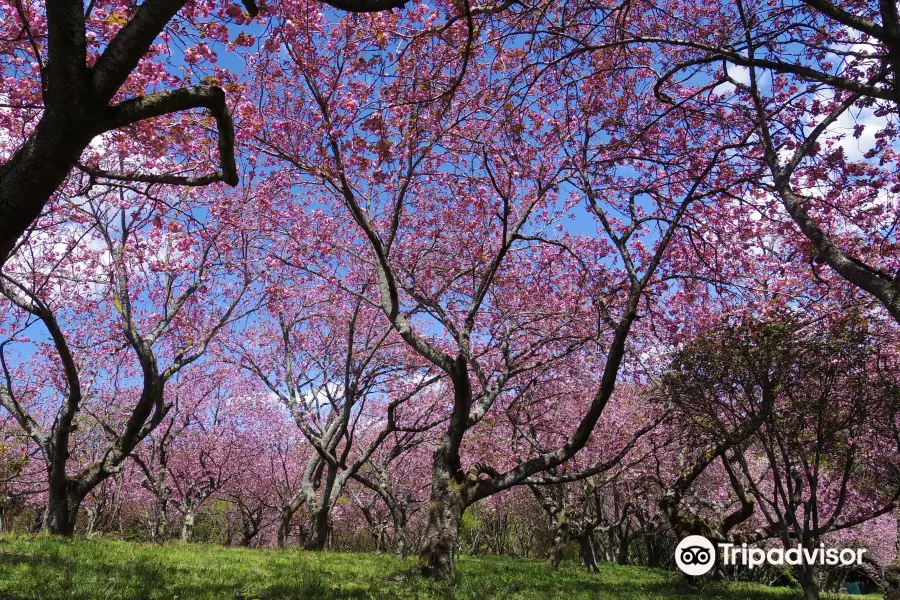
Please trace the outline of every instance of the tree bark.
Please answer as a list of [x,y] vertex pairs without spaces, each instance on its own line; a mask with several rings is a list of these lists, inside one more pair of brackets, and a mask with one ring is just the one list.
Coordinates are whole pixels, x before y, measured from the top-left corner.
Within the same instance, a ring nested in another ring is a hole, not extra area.
[[459,531],[463,513],[469,504],[469,481],[462,471],[459,450],[468,425],[472,403],[472,390],[465,362],[460,354],[456,359],[450,376],[453,383],[454,397],[453,411],[448,427],[432,457],[432,477],[429,506],[423,545],[420,554],[422,572],[427,576],[440,580],[452,580],[456,575],[455,552],[459,542]]
[[159,543],[162,539],[164,535],[163,531],[164,529],[160,515],[156,514],[151,517],[151,521],[149,525],[149,537],[151,543]]
[[70,536],[74,533],[77,517],[83,497],[71,490],[67,481],[52,480],[48,490],[48,499],[43,518],[42,529],[54,535]]
[[192,510],[185,513],[180,538],[182,542],[189,542],[192,540],[195,521],[195,516]]
[[242,527],[241,535],[240,546],[245,547],[250,547],[254,538],[255,538],[259,531],[259,528],[254,526],[248,527]]
[[394,525],[394,554],[398,559],[405,560],[407,553],[407,542],[406,538],[407,532],[407,520],[405,511],[399,507],[390,508]]
[[805,600],[819,600],[820,596],[819,591],[819,587],[815,577],[815,567],[811,565],[802,565],[798,567],[798,579],[804,594]]
[[154,511],[152,515],[149,529],[150,541],[154,543],[158,543],[164,540],[167,532],[167,502],[163,499],[158,498],[154,506]]
[[405,524],[403,527],[395,526],[394,553],[397,559],[405,560],[407,552]]
[[595,549],[591,532],[585,532],[578,537],[580,556],[582,564],[589,572],[594,573],[598,572],[598,567]]
[[94,135],[87,121],[78,122],[78,115],[66,115],[48,110],[27,142],[0,169],[0,267],[4,264],[18,239],[38,216],[46,203],[66,177]]
[[556,530],[551,545],[546,563],[547,567],[554,570],[558,569],[561,563],[565,549],[568,544],[570,537],[570,524],[565,509],[559,511],[556,518]]
[[324,504],[310,512],[308,523],[309,528],[306,539],[304,543],[304,549],[314,551],[320,551],[324,549],[328,538],[329,530],[330,504]]
[[619,542],[616,560],[617,564],[622,565],[628,565],[629,547],[629,543],[630,539],[629,535],[625,534],[619,540]]
[[301,491],[295,494],[288,500],[282,502],[279,525],[277,532],[277,547],[284,548],[290,535],[291,527],[293,518],[305,499]]
[[883,583],[885,600],[900,600],[900,558],[896,558],[894,562],[886,567],[884,571]]
[[287,539],[290,534],[291,522],[293,518],[294,512],[285,507],[282,507],[277,534],[277,548],[285,548]]
[[458,469],[459,459],[455,452],[448,453],[444,443],[442,447],[435,451],[434,455],[430,502],[420,559],[423,573],[438,580],[452,580],[456,575],[455,550],[458,544],[460,523],[466,506],[465,495],[465,483]]

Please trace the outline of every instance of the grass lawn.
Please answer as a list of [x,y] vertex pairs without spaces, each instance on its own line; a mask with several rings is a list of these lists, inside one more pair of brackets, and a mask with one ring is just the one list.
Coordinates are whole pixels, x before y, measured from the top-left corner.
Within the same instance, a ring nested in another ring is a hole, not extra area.
[[0,536],[0,600],[110,599],[227,599],[231,600],[359,598],[384,599],[565,599],[656,600],[687,597],[726,600],[775,600],[801,597],[798,591],[754,585],[714,585],[695,595],[686,596],[675,593],[677,577],[667,572],[634,567],[603,565],[599,574],[591,575],[572,563],[555,572],[548,571],[541,562],[499,557],[463,557],[460,561],[461,580],[454,586],[432,583],[415,574],[414,561],[400,562],[387,555],[303,552],[299,550],[256,550],[199,545],[153,545],[81,539],[63,540],[40,537]]

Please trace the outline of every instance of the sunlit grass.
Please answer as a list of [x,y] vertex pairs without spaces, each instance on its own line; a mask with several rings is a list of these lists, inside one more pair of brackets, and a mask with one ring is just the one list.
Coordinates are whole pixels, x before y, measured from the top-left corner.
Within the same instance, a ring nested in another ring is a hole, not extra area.
[[210,599],[252,600],[346,598],[402,600],[457,599],[542,599],[546,598],[632,600],[655,600],[690,597],[725,600],[758,600],[800,598],[796,590],[743,584],[715,585],[690,595],[677,592],[678,577],[668,572],[642,568],[602,565],[599,573],[592,575],[571,563],[552,573],[541,562],[501,557],[461,557],[459,581],[452,585],[434,583],[416,574],[413,561],[401,562],[388,555],[244,549],[201,545],[155,545],[83,539],[62,540],[44,537],[0,536],[0,600],[110,599],[161,600]]

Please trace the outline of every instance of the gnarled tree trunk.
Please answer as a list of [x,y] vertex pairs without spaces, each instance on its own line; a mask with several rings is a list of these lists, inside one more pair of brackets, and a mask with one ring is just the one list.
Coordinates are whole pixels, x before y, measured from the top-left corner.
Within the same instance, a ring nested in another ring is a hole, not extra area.
[[884,600],[900,600],[900,557],[891,564],[885,568],[883,580],[884,596]]
[[431,492],[423,544],[420,554],[423,573],[438,580],[449,580],[454,578],[456,573],[455,554],[459,539],[459,531],[463,513],[467,505],[465,497],[465,481],[459,469],[459,458],[454,450],[448,451],[445,435],[445,443],[434,453]]
[[578,536],[579,550],[582,564],[589,572],[594,573],[598,572],[598,567],[596,555],[596,551],[593,540],[593,536],[591,531],[587,531]]
[[301,493],[297,493],[281,506],[279,525],[277,532],[277,546],[281,548],[285,547],[288,538],[290,534],[293,518],[299,508],[302,504],[304,499]]
[[562,559],[566,547],[570,539],[570,522],[565,509],[558,511],[556,518],[556,530],[551,545],[546,563],[547,567],[551,569],[558,569]]
[[320,551],[324,549],[327,541],[330,528],[330,504],[325,504],[310,512],[308,520],[308,530],[304,545],[305,550]]
[[184,513],[184,518],[180,538],[182,542],[190,542],[193,537],[193,533],[195,522],[195,514],[191,509]]
[[74,491],[68,481],[64,480],[61,482],[57,480],[51,479],[51,484],[48,489],[48,501],[43,515],[42,528],[52,534],[57,535],[69,536],[73,535],[78,515],[84,496]]
[[398,515],[393,515],[394,511],[392,511],[394,526],[394,553],[397,558],[402,560],[406,558],[407,550],[406,530],[407,526],[406,517],[400,510]]

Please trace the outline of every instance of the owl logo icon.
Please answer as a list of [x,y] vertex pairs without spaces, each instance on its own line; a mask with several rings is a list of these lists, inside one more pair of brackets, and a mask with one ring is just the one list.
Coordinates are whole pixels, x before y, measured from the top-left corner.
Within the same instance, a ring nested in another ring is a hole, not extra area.
[[683,538],[676,548],[675,555],[675,562],[679,569],[687,575],[698,576],[708,573],[712,568],[715,562],[715,550],[713,545],[706,537],[694,535]]

